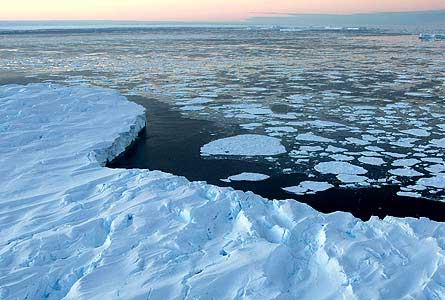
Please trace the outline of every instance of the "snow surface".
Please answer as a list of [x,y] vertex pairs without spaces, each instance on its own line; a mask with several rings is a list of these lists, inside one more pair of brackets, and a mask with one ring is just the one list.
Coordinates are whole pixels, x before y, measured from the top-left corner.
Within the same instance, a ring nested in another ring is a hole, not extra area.
[[[128,300],[159,299],[445,299],[444,257],[445,250],[445,225],[424,219],[372,218],[366,223],[344,213],[322,214],[297,201],[269,201],[253,194],[213,186],[157,171],[112,169],[103,167],[104,163],[122,152],[145,125],[144,110],[110,90],[82,87],[67,87],[45,84],[34,84],[26,86],[0,86],[0,174],[2,181],[0,188],[0,299]],[[432,179],[429,185],[444,181]]]
[[205,156],[216,155],[243,156],[263,156],[276,155],[286,153],[285,147],[281,144],[281,140],[277,138],[262,135],[250,134],[245,134],[221,139],[213,141],[201,147],[201,155]]

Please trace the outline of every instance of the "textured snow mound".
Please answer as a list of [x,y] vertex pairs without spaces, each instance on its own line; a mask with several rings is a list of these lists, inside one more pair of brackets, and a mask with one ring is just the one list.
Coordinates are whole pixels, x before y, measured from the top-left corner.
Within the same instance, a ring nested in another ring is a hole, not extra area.
[[2,181],[0,188],[0,299],[74,299],[78,300],[149,299],[445,299],[444,257],[445,226],[426,220],[388,218],[381,220],[374,218],[367,222],[360,221],[345,213],[321,214],[295,201],[268,201],[256,195],[213,186],[156,171],[140,170],[118,170],[102,167],[103,163],[117,155],[133,140],[145,124],[144,110],[110,90],[80,87],[67,87],[36,84],[25,86],[0,86],[0,174]]

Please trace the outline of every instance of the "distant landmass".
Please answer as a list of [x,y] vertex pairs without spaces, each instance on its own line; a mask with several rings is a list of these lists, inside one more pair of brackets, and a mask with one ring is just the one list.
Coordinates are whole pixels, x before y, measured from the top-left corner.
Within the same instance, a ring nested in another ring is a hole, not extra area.
[[255,24],[270,24],[281,25],[304,26],[374,26],[397,25],[440,25],[445,24],[445,10],[438,11],[401,12],[375,13],[343,14],[342,15],[334,14],[290,14],[286,15],[270,13],[263,16],[253,17],[248,19],[247,22]]

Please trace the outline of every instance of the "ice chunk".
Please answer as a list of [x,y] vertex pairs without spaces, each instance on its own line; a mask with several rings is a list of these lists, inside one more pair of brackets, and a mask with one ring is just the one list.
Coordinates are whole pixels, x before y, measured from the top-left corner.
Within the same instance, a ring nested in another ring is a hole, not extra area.
[[341,175],[337,175],[337,179],[343,183],[351,184],[352,183],[362,184],[367,182],[369,180],[367,177],[358,175],[340,174]]
[[285,148],[281,143],[280,139],[263,135],[248,134],[244,135],[240,135],[221,139],[213,141],[201,147],[201,155],[205,156],[216,155],[241,156],[268,156],[281,154],[286,152]]
[[301,134],[297,135],[296,139],[302,141],[318,142],[323,143],[329,143],[334,142],[334,140],[327,138],[323,138],[325,137],[318,136],[312,133],[304,133],[306,134]]
[[234,175],[227,178],[228,181],[262,181],[267,179],[271,177],[270,176],[258,173],[254,173],[244,172],[237,175]]
[[445,148],[445,138],[440,138],[442,139],[435,139],[431,140],[431,144],[436,147]]
[[400,168],[396,169],[393,169],[389,170],[389,172],[390,174],[402,177],[419,177],[424,175],[424,174],[410,168]]
[[339,174],[358,175],[362,175],[367,173],[367,170],[359,166],[357,166],[347,162],[333,161],[329,162],[323,162],[316,165],[315,168],[319,173],[326,174],[333,174],[337,175]]
[[386,163],[382,158],[374,157],[363,156],[358,159],[362,163],[376,166],[380,166]]
[[398,160],[393,161],[392,165],[395,166],[402,167],[410,167],[415,165],[419,163],[420,163],[420,161],[416,159],[396,159]]
[[308,181],[303,181],[305,182],[301,182],[298,186],[295,186],[283,188],[285,191],[296,194],[315,193],[323,191],[325,191],[334,187],[334,186],[326,182]]
[[430,136],[430,132],[426,130],[422,129],[411,129],[407,130],[402,130],[401,132],[411,135],[419,137],[426,137]]

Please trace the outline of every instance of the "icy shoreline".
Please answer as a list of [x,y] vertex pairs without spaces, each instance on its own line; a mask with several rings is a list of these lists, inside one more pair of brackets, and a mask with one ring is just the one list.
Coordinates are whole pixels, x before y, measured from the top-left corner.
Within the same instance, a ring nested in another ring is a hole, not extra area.
[[0,173],[4,181],[0,188],[0,299],[262,299],[441,299],[445,297],[444,255],[445,241],[445,225],[424,219],[373,218],[367,222],[363,222],[346,213],[322,214],[296,201],[268,201],[256,195],[208,185],[202,182],[190,182],[183,178],[157,171],[108,169],[101,166],[126,149],[146,123],[143,109],[111,90],[39,84],[25,86],[0,86],[0,118],[5,121],[0,124]]

